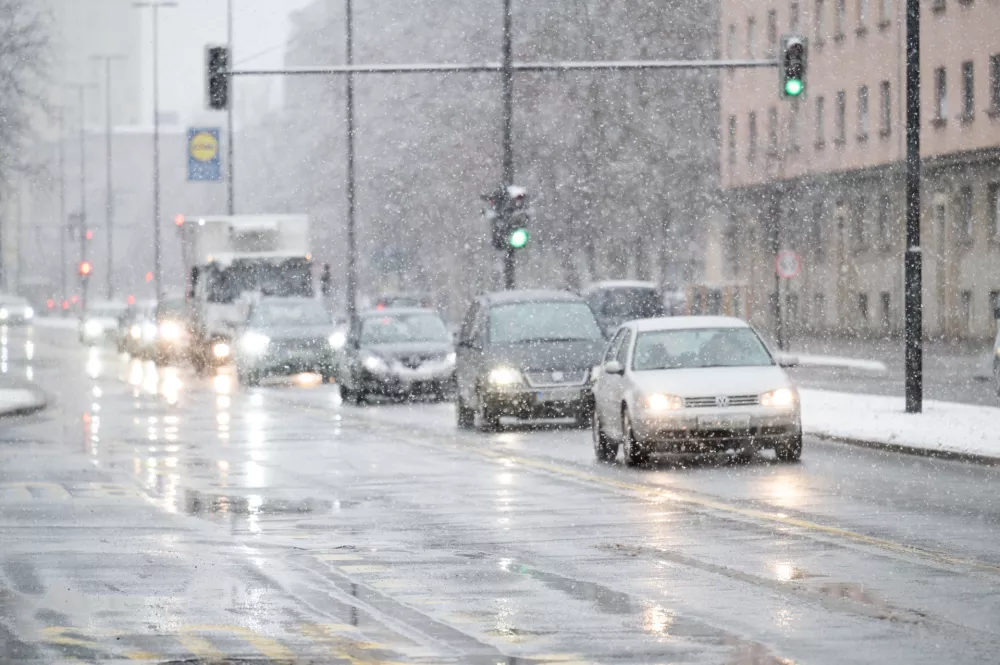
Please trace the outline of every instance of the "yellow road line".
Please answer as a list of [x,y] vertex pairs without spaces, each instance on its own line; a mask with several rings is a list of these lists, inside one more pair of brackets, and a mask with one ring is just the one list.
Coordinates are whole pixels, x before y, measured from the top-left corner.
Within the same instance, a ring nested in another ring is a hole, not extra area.
[[[198,640],[207,643],[204,639],[192,634],[198,632],[227,633],[239,636],[267,657],[273,660],[291,660],[295,658],[295,654],[290,650],[278,642],[241,626],[227,625],[197,625],[193,626],[187,626],[182,629],[185,639],[194,639],[196,645]],[[198,657],[206,658],[201,653],[195,652]],[[222,654],[210,657],[221,658]]]

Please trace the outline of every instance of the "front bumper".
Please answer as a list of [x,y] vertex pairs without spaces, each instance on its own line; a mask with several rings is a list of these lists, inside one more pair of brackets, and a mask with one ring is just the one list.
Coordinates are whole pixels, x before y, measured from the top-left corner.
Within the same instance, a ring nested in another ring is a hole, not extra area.
[[380,373],[376,373],[362,369],[358,378],[359,387],[365,392],[393,396],[430,395],[438,395],[453,392],[455,383],[455,369],[447,369],[431,371],[413,370],[402,370]]
[[640,410],[633,418],[633,431],[637,441],[660,450],[677,452],[736,449],[751,446],[758,449],[773,448],[801,435],[801,420],[798,408],[757,407],[714,409],[686,409],[670,412],[656,412],[649,410]]
[[[333,353],[310,350],[299,350],[283,352],[271,352],[255,357],[245,357],[238,363],[253,372],[265,375],[289,375],[307,372],[320,373],[326,375],[332,374],[334,365]],[[212,358],[219,362],[225,362],[228,358],[222,359]]]
[[510,416],[522,419],[535,419],[573,417],[589,413],[593,410],[594,402],[593,392],[589,384],[585,385],[534,388],[525,386],[512,388],[490,388],[482,397],[486,403],[486,407],[503,416]]

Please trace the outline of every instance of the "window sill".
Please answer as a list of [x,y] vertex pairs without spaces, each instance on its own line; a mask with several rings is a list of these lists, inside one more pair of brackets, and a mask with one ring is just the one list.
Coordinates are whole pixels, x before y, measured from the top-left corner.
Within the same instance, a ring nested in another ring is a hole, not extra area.
[[833,37],[833,40],[838,43],[843,42],[845,38],[845,34],[842,32],[838,32],[840,33],[836,33]]
[[884,31],[888,29],[891,25],[891,21],[887,20],[888,19],[883,19],[878,22],[878,28],[880,31]]
[[856,27],[855,34],[860,37],[867,35],[868,31],[868,27],[864,25]]
[[931,126],[937,128],[941,128],[947,125],[947,118],[938,117],[931,120]]
[[815,149],[819,151],[824,149],[826,144],[827,143],[823,140],[817,140],[814,144]]
[[884,139],[888,139],[891,135],[891,130],[889,129],[881,129],[880,131],[879,129],[879,134],[880,138]]
[[869,139],[869,137],[868,133],[862,133],[856,136],[856,138],[858,143],[867,143]]

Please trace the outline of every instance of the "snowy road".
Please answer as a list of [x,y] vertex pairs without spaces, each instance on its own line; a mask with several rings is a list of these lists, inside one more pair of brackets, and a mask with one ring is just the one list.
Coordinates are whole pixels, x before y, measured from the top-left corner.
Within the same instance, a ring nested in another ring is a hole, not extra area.
[[[644,470],[594,464],[588,432],[562,428],[519,428],[492,435],[456,431],[450,404],[341,406],[335,387],[282,384],[241,392],[228,374],[200,379],[186,368],[162,370],[75,346],[71,331],[35,331],[32,374],[54,397],[48,412],[0,426],[0,663],[144,661],[347,663],[886,663],[992,662],[1000,646],[1000,471],[988,467],[910,457],[807,439],[802,464],[662,461]],[[9,372],[26,373],[25,331],[16,331],[8,341]]]

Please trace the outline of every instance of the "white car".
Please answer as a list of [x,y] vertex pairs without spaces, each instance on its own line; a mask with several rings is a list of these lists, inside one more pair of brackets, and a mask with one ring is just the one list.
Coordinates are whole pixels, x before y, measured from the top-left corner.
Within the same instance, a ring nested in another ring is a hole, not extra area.
[[596,459],[606,462],[615,461],[620,446],[624,448],[625,463],[631,466],[645,462],[652,452],[675,452],[734,451],[740,458],[749,458],[759,449],[774,449],[779,460],[794,461],[801,457],[802,437],[798,393],[792,382],[750,325],[739,318],[712,316],[682,316],[634,321],[624,324],[617,331],[605,353],[600,375],[594,387],[595,405],[592,426]]
[[126,307],[125,303],[111,302],[99,302],[88,306],[80,322],[79,335],[81,343],[92,346],[115,340],[118,332],[119,319],[125,311]]
[[0,324],[22,324],[31,321],[34,316],[34,311],[26,299],[20,296],[3,294],[0,297]]

